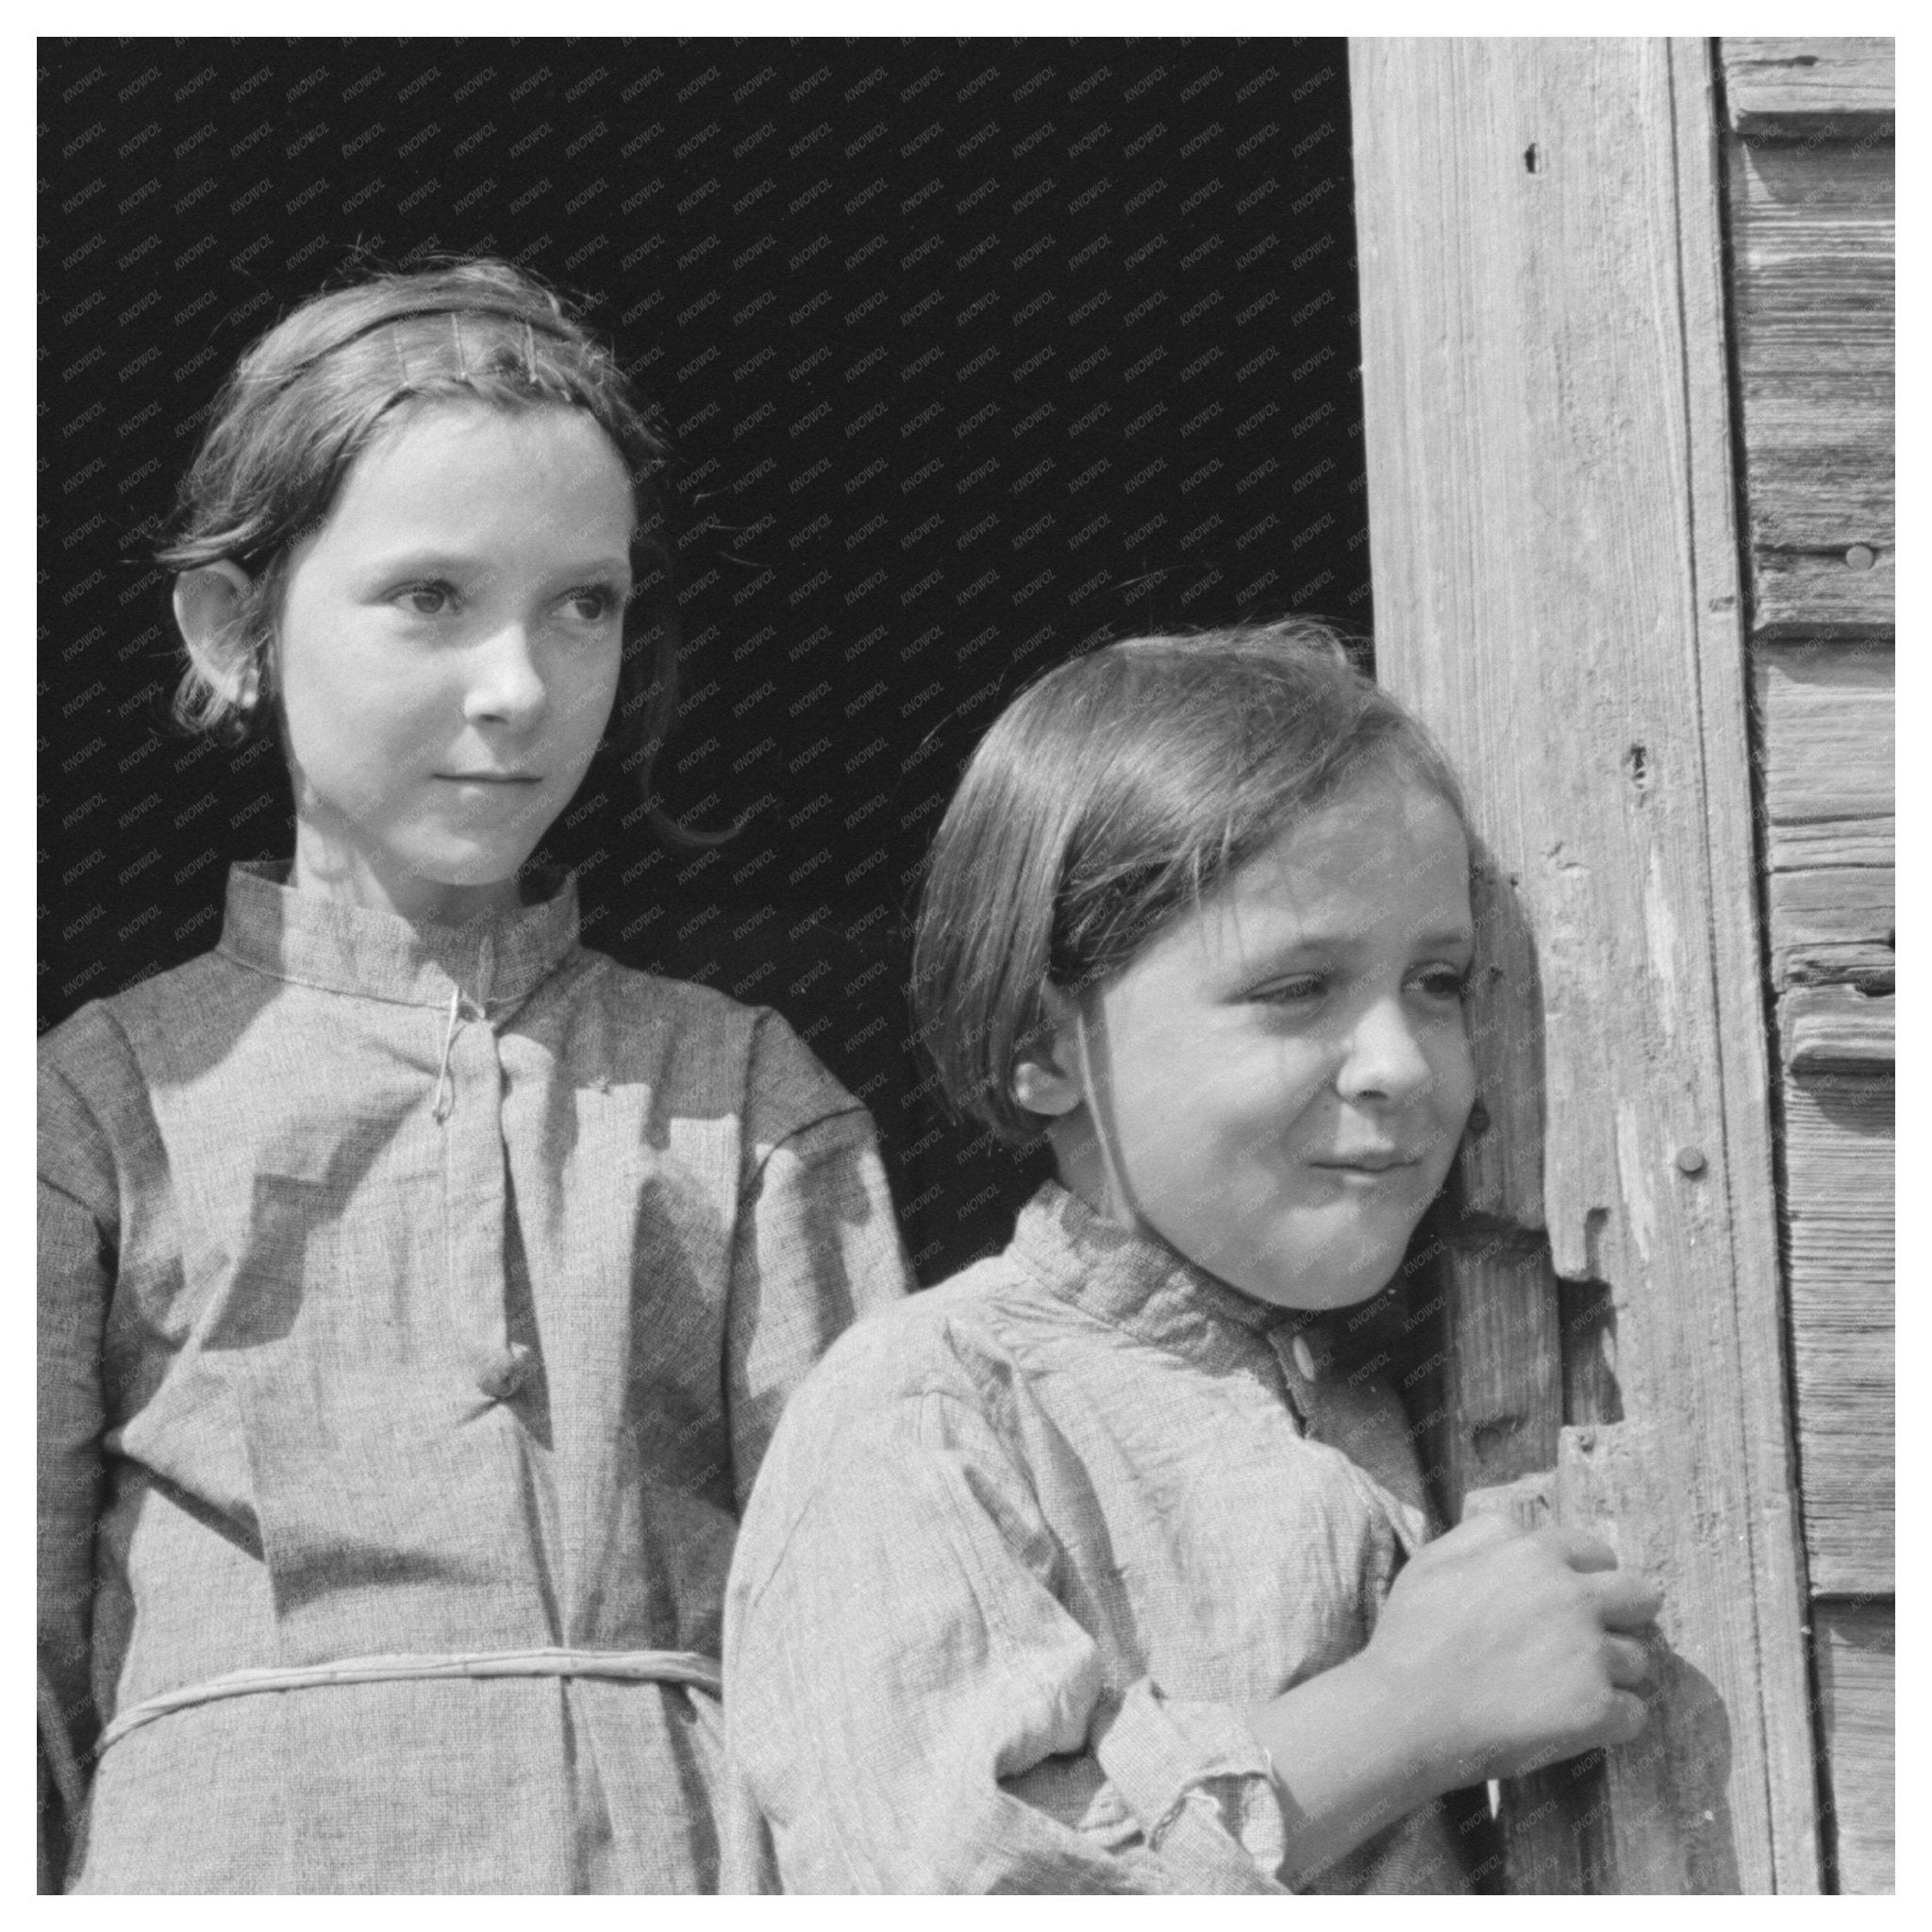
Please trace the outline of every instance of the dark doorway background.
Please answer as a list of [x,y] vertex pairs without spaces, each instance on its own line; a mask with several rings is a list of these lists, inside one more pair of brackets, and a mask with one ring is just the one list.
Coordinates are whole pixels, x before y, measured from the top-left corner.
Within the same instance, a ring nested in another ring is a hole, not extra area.
[[588,941],[622,958],[779,1008],[878,1118],[909,1243],[927,1281],[1000,1243],[1039,1167],[945,1120],[908,1039],[906,929],[922,855],[970,746],[1008,698],[1039,673],[1106,638],[1306,612],[1366,632],[1369,613],[1344,42],[80,41],[40,42],[40,1024],[209,946],[228,860],[290,850],[287,788],[272,760],[187,742],[165,723],[176,674],[165,581],[149,554],[218,383],[247,341],[357,260],[403,267],[442,251],[505,255],[583,300],[662,414],[678,451],[686,708],[658,774],[670,810],[710,824],[758,808],[735,841],[694,859],[659,850],[645,829],[632,776],[599,767],[550,842],[579,873]]

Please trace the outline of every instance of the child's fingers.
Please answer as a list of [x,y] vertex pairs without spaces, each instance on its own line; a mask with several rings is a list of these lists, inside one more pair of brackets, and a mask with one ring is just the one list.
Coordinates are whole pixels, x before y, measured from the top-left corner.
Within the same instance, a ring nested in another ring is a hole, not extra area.
[[1655,1621],[1662,1603],[1661,1591],[1636,1573],[1619,1571],[1599,1576],[1594,1585],[1599,1615],[1606,1628],[1624,1630],[1637,1629]]
[[1637,1690],[1648,1683],[1651,1676],[1651,1659],[1648,1646],[1637,1639],[1611,1635],[1604,1639],[1604,1654],[1607,1677],[1613,1686],[1626,1690]]
[[1607,1627],[1636,1628],[1654,1621],[1663,1603],[1659,1590],[1641,1574],[1620,1569],[1615,1553],[1600,1540],[1576,1531],[1556,1530],[1550,1532],[1573,1570],[1591,1574],[1600,1614]]
[[1554,1527],[1542,1533],[1552,1541],[1570,1567],[1580,1572],[1591,1573],[1617,1570],[1618,1561],[1615,1552],[1601,1540],[1581,1531]]

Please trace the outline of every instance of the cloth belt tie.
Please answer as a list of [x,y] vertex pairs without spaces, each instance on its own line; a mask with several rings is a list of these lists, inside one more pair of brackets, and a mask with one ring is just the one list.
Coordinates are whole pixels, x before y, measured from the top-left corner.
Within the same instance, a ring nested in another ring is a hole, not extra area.
[[558,1647],[537,1647],[524,1650],[443,1654],[389,1654],[302,1666],[242,1669],[196,1684],[157,1693],[116,1714],[104,1730],[94,1749],[96,1757],[131,1731],[174,1711],[232,1697],[329,1686],[410,1680],[537,1676],[576,1676],[680,1684],[721,1697],[722,1676],[720,1662],[701,1653],[665,1650],[618,1651]]

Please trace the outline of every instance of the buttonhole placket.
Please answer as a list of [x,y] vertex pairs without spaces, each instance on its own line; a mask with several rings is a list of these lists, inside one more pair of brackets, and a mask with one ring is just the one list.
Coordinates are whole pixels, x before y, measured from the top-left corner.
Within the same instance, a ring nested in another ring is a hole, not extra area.
[[452,987],[437,1081],[433,1116],[439,1124],[446,1123],[453,1108],[454,1087],[451,1075],[450,1058],[459,1014],[461,997],[459,990]]

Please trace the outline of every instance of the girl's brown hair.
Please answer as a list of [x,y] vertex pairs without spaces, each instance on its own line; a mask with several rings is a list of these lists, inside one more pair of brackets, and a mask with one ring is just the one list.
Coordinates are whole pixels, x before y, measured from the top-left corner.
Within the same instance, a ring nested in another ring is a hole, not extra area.
[[1309,620],[1115,642],[1044,675],[1008,707],[974,754],[936,837],[917,919],[912,972],[914,1020],[950,1103],[1019,1145],[1033,1141],[1044,1124],[1012,1097],[1014,1062],[1046,1023],[1041,992],[1048,983],[1077,996],[1120,971],[1154,934],[1263,850],[1282,830],[1371,770],[1392,767],[1441,794],[1467,824],[1455,773],[1426,733],[1389,694],[1351,668],[1335,632]]
[[[355,459],[408,408],[435,401],[478,401],[508,411],[557,406],[585,409],[610,439],[630,478],[635,517],[632,545],[636,591],[626,609],[615,722],[648,798],[652,761],[675,714],[678,641],[664,502],[657,483],[671,455],[608,349],[591,336],[573,309],[527,273],[501,260],[472,258],[412,272],[382,274],[307,301],[248,348],[212,404],[208,431],[181,485],[173,533],[158,560],[177,573],[226,558],[249,573],[252,587],[222,647],[229,660],[212,679],[191,662],[175,699],[175,715],[190,729],[238,743],[274,729],[274,635],[294,544],[325,518]],[[682,842],[708,842],[647,806],[654,825]],[[257,702],[237,702],[249,665],[256,670]]]

